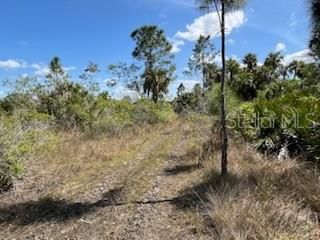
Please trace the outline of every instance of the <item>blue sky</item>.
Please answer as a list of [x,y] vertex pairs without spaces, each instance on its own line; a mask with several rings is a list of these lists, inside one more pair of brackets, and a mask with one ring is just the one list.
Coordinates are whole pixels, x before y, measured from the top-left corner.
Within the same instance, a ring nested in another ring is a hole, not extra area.
[[[104,86],[104,80],[110,77],[106,69],[107,64],[122,62],[132,62],[131,54],[134,44],[130,38],[130,33],[137,27],[147,24],[155,24],[164,29],[168,38],[173,43],[176,56],[175,61],[177,65],[177,79],[170,87],[172,95],[180,81],[189,87],[198,81],[196,77],[188,79],[181,74],[186,65],[196,38],[201,33],[215,32],[217,25],[217,21],[214,15],[205,16],[194,7],[193,0],[119,0],[115,1],[95,0],[57,0],[53,1],[37,0],[2,0],[0,10],[1,33],[0,44],[0,81],[9,78],[13,79],[20,75],[36,75],[40,76],[46,73],[48,63],[53,56],[59,56],[72,77],[77,77],[90,60],[99,64],[102,71],[97,78]],[[307,0],[248,0],[245,9],[228,15],[228,55],[238,59],[249,52],[257,53],[261,62],[268,53],[276,49],[281,50],[286,57],[286,61],[300,59],[308,61],[307,50],[309,34],[309,22]],[[119,97],[127,93],[121,84],[114,89],[110,90],[114,96]],[[219,38],[214,38],[215,45],[219,49]],[[0,87],[0,95],[7,91],[4,87]]]

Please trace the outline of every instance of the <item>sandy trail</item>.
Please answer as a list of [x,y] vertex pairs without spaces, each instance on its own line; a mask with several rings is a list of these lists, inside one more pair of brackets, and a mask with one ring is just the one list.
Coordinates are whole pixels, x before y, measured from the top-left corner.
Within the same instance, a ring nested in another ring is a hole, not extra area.
[[22,189],[28,192],[29,196],[20,197],[15,193],[10,193],[0,196],[0,239],[81,239],[85,240],[120,239],[135,239],[139,240],[164,239],[212,239],[211,234],[203,223],[202,211],[190,211],[179,207],[185,200],[181,195],[182,191],[195,184],[201,182],[204,174],[202,170],[195,168],[197,148],[203,139],[208,126],[198,128],[196,122],[179,121],[169,125],[147,133],[139,137],[143,139],[134,146],[135,151],[121,164],[105,170],[101,179],[89,179],[92,184],[86,193],[73,191],[81,186],[73,186],[69,189],[65,188],[61,192],[51,186],[48,190],[47,197],[53,190],[60,198],[54,197],[39,198],[37,191],[43,196],[43,189],[30,189],[34,184],[29,182],[22,183]]

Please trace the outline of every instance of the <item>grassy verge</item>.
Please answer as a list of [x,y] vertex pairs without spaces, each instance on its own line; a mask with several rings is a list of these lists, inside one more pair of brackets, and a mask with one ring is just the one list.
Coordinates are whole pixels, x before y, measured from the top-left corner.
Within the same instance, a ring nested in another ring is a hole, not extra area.
[[306,239],[319,239],[320,235],[320,230],[318,221],[320,209],[320,175],[318,170],[296,160],[291,160],[281,161],[272,159],[268,159],[258,154],[252,149],[242,144],[237,144],[233,143],[230,150],[230,176],[226,179],[221,179],[218,172],[219,166],[219,157],[217,153],[213,157],[214,162],[213,171],[208,176],[206,180],[211,190],[203,197],[216,235],[220,239],[228,240],[235,239],[239,240],[250,239],[276,239],[280,240],[291,239],[297,240]]

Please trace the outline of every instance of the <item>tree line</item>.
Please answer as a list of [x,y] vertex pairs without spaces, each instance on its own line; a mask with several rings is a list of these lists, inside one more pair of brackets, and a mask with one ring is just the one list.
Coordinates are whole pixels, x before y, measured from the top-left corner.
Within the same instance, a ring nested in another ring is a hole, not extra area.
[[[123,128],[123,124],[133,126],[140,123],[154,123],[163,119],[164,112],[169,112],[168,105],[164,98],[171,82],[175,79],[175,67],[171,44],[166,37],[164,30],[152,25],[140,27],[131,33],[131,37],[135,44],[132,55],[138,64],[122,63],[112,64],[107,67],[113,78],[106,84],[111,87],[121,82],[125,82],[128,88],[135,91],[143,98],[150,99],[153,103],[143,100],[132,103],[128,100],[116,101],[112,99],[107,92],[101,92],[95,76],[101,69],[97,64],[90,62],[76,81],[69,76],[58,57],[54,57],[49,65],[49,73],[43,80],[31,77],[22,78],[10,84],[15,88],[11,93],[0,101],[0,115],[5,116],[13,115],[17,112],[31,111],[39,118],[38,113],[43,114],[53,120],[56,126],[66,129],[94,129],[108,126],[112,129]],[[233,112],[233,108],[246,112],[265,114],[266,106],[270,111],[277,112],[281,103],[299,110],[303,116],[317,109],[319,98],[319,52],[319,0],[310,0],[310,6],[312,17],[312,26],[310,47],[315,60],[311,64],[300,61],[294,61],[288,64],[284,64],[284,56],[279,52],[273,52],[268,55],[263,63],[259,64],[257,55],[253,53],[246,54],[241,61],[227,57],[225,45],[225,13],[243,7],[245,1],[237,0],[198,0],[197,7],[202,11],[209,12],[213,11],[218,14],[222,47],[219,51],[215,48],[211,36],[200,36],[193,49],[192,55],[188,61],[188,68],[185,74],[200,76],[201,84],[196,85],[191,92],[187,92],[182,83],[177,90],[177,96],[171,103],[174,109],[179,113],[191,112],[219,115],[219,131],[221,139],[221,165],[222,175],[226,176],[228,171],[227,165],[228,141],[228,115]],[[305,132],[299,131],[292,126],[285,129],[278,128],[253,130],[250,125],[247,129],[238,129],[239,133],[249,141],[255,142],[261,151],[276,152],[285,145],[296,146],[303,153],[308,152],[313,159],[318,158],[317,125],[312,126],[304,125]],[[221,56],[221,66],[213,60]],[[319,122],[317,117],[313,117],[314,123]],[[305,106],[310,106],[307,112]],[[32,119],[29,113],[28,119]]]

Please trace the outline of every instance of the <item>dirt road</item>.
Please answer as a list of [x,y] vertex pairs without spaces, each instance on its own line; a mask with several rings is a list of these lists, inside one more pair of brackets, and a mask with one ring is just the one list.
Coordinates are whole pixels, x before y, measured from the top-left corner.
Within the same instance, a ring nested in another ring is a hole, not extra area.
[[[212,239],[212,233],[205,223],[205,213],[201,207],[201,200],[196,198],[196,193],[191,190],[193,186],[201,182],[206,173],[196,166],[198,150],[208,131],[208,124],[195,121],[176,120],[172,123],[159,126],[141,133],[115,140],[100,138],[100,140],[74,143],[66,141],[60,151],[50,159],[43,159],[33,164],[24,180],[20,181],[16,188],[11,192],[0,195],[0,239],[78,239],[89,240],[112,239],[137,239],[141,240],[172,239]],[[72,156],[78,154],[77,158]]]

